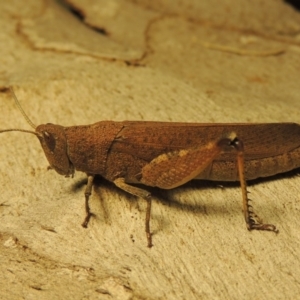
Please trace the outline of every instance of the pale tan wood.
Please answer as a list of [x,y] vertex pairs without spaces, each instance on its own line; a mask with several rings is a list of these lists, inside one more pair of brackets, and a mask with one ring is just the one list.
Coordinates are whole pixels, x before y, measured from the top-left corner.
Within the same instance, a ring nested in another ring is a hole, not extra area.
[[[264,299],[295,299],[300,292],[299,233],[300,186],[297,174],[279,177],[272,181],[260,181],[249,188],[257,212],[265,221],[276,224],[281,232],[277,235],[266,232],[247,232],[242,213],[241,192],[238,186],[201,183],[191,183],[169,192],[153,190],[152,217],[153,247],[148,250],[144,229],[146,202],[119,191],[113,184],[98,180],[91,197],[91,208],[95,215],[87,230],[80,227],[84,217],[84,174],[76,173],[74,179],[62,177],[47,168],[47,163],[36,137],[19,133],[1,134],[0,169],[0,249],[0,299],[165,299],[254,299],[262,295]],[[74,20],[64,8],[50,1],[27,1],[26,7],[22,2],[2,1],[0,5],[0,42],[1,88],[12,84],[24,109],[35,124],[50,122],[65,125],[87,124],[103,120],[134,120],[212,122],[299,122],[299,43],[292,33],[299,31],[299,14],[279,1],[259,10],[259,15],[271,16],[269,12],[280,10],[282,18],[277,18],[276,30],[264,27],[264,18],[253,19],[256,15],[245,12],[243,19],[233,18],[237,22],[214,27],[209,25],[217,21],[212,6],[207,4],[206,19],[191,19],[187,9],[175,14],[173,6],[154,13],[162,17],[151,20],[145,34],[146,43],[144,67],[127,66],[123,60],[139,59],[140,43],[137,51],[132,43],[128,51],[108,36],[97,39],[96,32],[87,34],[80,21]],[[9,94],[0,92],[0,128],[16,127],[29,129]],[[204,42],[238,49],[264,52],[285,48],[283,55],[257,56],[240,55],[204,46]],[[255,32],[248,34],[245,30],[247,22],[255,22]],[[229,21],[231,16],[225,8],[217,13]],[[235,15],[236,1],[227,1],[231,12]],[[258,11],[257,0],[249,11]],[[79,31],[85,38],[79,46]],[[205,22],[210,11],[212,23]],[[193,14],[201,16],[202,7],[197,14],[194,7]],[[200,1],[185,1],[194,4]],[[148,9],[140,4],[139,9]]]

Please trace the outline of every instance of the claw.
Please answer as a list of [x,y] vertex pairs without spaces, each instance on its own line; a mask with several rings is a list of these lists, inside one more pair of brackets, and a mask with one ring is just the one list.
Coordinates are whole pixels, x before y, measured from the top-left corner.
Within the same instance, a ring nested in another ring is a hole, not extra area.
[[[276,227],[275,225],[271,224],[265,224],[257,223],[254,221],[255,220],[251,220],[250,224],[250,228],[247,229],[252,230],[257,230],[272,231],[276,233],[276,234],[280,232],[279,231]],[[255,222],[253,223],[252,223],[253,221]]]

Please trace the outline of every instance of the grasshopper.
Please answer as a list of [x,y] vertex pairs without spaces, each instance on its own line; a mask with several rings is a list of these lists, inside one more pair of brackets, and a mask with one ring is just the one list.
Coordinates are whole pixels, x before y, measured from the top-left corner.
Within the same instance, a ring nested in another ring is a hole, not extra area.
[[150,227],[151,205],[151,195],[143,186],[149,186],[164,189],[172,189],[182,185],[191,180],[197,179],[219,181],[240,181],[241,187],[244,217],[248,230],[262,230],[278,232],[275,225],[262,223],[261,219],[255,214],[248,198],[246,180],[270,176],[300,167],[300,125],[295,123],[203,123],[187,123],[128,121],[119,122],[109,121],[101,121],[94,124],[66,127],[49,123],[36,126],[31,122],[19,103],[11,87],[11,92],[16,103],[23,116],[35,131],[19,129],[7,129],[0,132],[17,131],[34,134],[40,142],[51,168],[58,173],[67,177],[73,177],[76,170],[87,174],[87,185],[85,189],[85,205],[86,215],[82,226],[87,227],[92,214],[90,210],[89,203],[95,175],[99,175],[112,182],[121,189],[147,201],[145,228],[148,247],[152,247],[152,237]]

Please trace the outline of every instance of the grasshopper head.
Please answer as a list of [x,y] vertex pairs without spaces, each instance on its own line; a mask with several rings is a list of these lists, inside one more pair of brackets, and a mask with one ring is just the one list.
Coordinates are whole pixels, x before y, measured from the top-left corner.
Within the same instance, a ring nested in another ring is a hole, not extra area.
[[67,142],[65,134],[64,127],[63,126],[47,123],[49,124],[44,124],[37,126],[36,130],[37,136],[40,142],[49,163],[51,168],[52,168],[58,173],[62,175],[69,176],[73,176],[74,172],[74,167],[69,159],[67,151]]
[[74,167],[68,157],[67,146],[67,142],[65,134],[64,127],[62,126],[51,124],[40,125],[36,127],[29,118],[24,111],[16,97],[11,86],[10,90],[13,97],[17,106],[27,122],[36,131],[33,131],[15,128],[10,129],[0,130],[0,133],[16,131],[34,134],[38,137],[51,168],[52,168],[57,172],[62,175],[73,176],[74,172]]

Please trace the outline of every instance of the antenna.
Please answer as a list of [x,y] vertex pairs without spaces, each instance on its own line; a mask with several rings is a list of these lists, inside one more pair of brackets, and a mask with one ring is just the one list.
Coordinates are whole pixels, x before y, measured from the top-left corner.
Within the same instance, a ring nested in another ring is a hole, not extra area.
[[10,86],[9,88],[12,95],[15,101],[15,102],[23,116],[27,122],[32,128],[36,129],[36,127],[26,114],[20,104],[14,92],[12,87]]
[[[29,118],[24,111],[19,102],[14,92],[12,87],[10,85],[9,89],[14,99],[16,104],[23,116],[27,122],[32,128],[36,129],[36,127],[32,121]],[[27,130],[15,128],[10,129],[0,130],[0,133],[12,131],[17,131],[21,132],[30,133],[35,135],[39,137],[41,137],[42,136],[38,133],[34,131]]]

